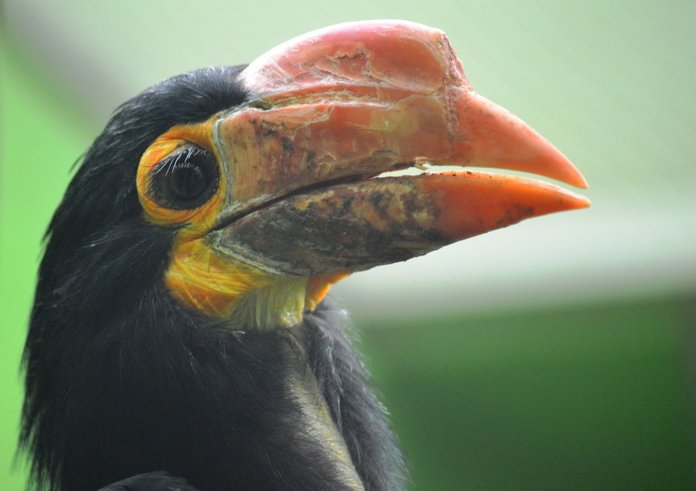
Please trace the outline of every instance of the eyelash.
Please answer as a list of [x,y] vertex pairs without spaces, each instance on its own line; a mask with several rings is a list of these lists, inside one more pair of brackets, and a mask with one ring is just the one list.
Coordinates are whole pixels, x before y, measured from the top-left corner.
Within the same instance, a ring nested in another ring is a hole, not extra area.
[[200,148],[189,145],[185,145],[185,150],[181,150],[177,149],[159,162],[152,171],[152,176],[157,175],[163,172],[167,175],[175,169],[183,166],[188,167],[192,167],[190,161],[193,157],[207,153],[206,151]]

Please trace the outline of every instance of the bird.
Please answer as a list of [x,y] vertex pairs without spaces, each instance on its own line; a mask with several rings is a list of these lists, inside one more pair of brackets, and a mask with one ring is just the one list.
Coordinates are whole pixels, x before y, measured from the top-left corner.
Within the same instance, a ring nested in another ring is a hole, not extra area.
[[531,173],[584,189],[588,183],[565,155],[520,119],[474,91],[448,38],[442,31],[409,21],[380,20],[344,23],[312,31],[277,46],[246,65],[203,68],[162,81],[119,106],[82,158],[47,229],[23,358],[25,387],[20,448],[30,456],[32,486],[52,491],[133,490],[396,490],[408,487],[407,465],[374,384],[353,344],[349,317],[326,296],[332,285],[353,273],[423,255],[458,241],[540,215],[589,207],[588,199],[549,181],[481,169],[507,169]]

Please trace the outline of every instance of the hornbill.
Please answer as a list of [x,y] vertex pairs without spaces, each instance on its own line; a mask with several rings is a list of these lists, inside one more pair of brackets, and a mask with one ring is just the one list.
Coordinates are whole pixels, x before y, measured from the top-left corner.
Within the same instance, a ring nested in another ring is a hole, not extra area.
[[590,201],[555,185],[525,177],[439,166],[483,166],[530,172],[585,188],[585,180],[565,156],[516,117],[472,91],[454,51],[442,31],[404,21],[373,21],[343,24],[311,32],[276,47],[248,65],[204,69],[166,79],[120,106],[86,153],[49,225],[24,354],[26,385],[21,443],[32,457],[32,477],[36,487],[68,491],[106,489],[292,489],[401,489],[406,482],[403,458],[364,367],[345,332],[346,315],[323,300],[331,285],[354,272],[422,255],[454,242],[542,214],[586,207]]

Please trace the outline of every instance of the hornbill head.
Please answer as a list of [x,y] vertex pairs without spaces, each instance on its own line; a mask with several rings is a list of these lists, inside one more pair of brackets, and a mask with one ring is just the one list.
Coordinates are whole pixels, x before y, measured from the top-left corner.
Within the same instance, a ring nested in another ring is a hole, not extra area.
[[[457,241],[539,215],[589,206],[588,200],[552,184],[528,178],[461,168],[492,167],[534,173],[584,188],[586,182],[567,158],[518,118],[474,92],[443,32],[408,22],[378,21],[344,24],[309,33],[275,48],[245,67],[211,68],[175,77],[148,90],[120,107],[87,153],[50,225],[25,352],[26,386],[22,440],[33,453],[35,478],[52,482],[52,489],[88,489],[140,472],[167,470],[205,489],[392,489],[396,456],[380,406],[365,386],[368,377],[344,336],[321,315],[320,305],[331,285],[351,273],[421,255]],[[278,347],[280,338],[291,348]]]
[[[181,303],[212,317],[231,317],[260,328],[294,325],[320,302],[331,284],[353,272],[425,254],[444,245],[542,214],[587,206],[585,199],[553,185],[529,179],[476,171],[435,171],[437,165],[496,167],[536,173],[584,188],[584,178],[564,156],[518,118],[472,91],[453,49],[442,32],[415,24],[379,21],[346,24],[316,31],[292,40],[261,56],[242,71],[238,79],[249,95],[243,104],[220,111],[200,123],[175,126],[157,137],[140,159],[137,177],[138,194],[147,220],[160,226],[179,228],[164,282]],[[421,169],[420,175],[393,175],[408,168]]]

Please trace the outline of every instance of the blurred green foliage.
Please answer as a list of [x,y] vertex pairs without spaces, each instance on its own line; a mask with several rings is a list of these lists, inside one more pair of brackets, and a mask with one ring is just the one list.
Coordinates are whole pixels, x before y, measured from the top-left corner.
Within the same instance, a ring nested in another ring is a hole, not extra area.
[[65,103],[58,92],[1,39],[0,54],[2,61],[0,88],[0,127],[2,131],[0,169],[0,311],[2,318],[0,325],[0,489],[9,491],[20,490],[24,481],[22,465],[18,466],[15,471],[10,470],[16,446],[21,402],[21,390],[19,366],[40,252],[40,241],[51,215],[67,185],[69,163],[74,162],[85,149],[89,139],[79,112]]
[[363,348],[412,465],[415,489],[426,490],[683,490],[696,489],[693,407],[696,311],[693,298],[666,298],[580,305],[485,315],[424,319],[363,326]]

